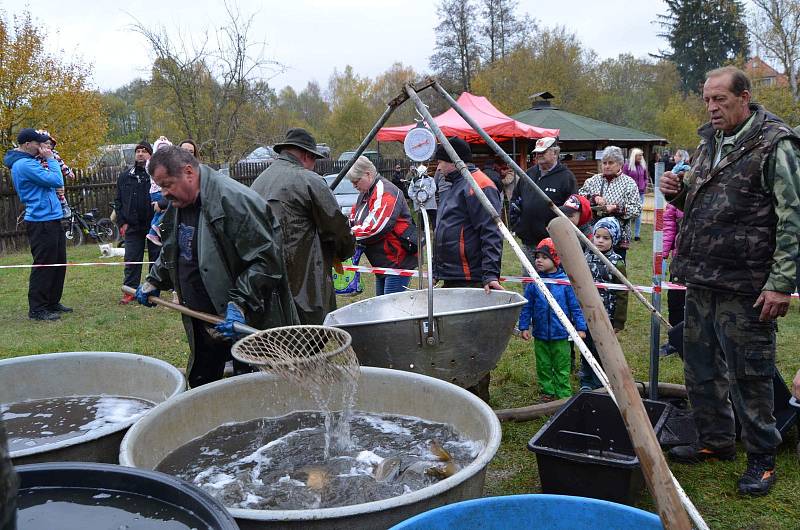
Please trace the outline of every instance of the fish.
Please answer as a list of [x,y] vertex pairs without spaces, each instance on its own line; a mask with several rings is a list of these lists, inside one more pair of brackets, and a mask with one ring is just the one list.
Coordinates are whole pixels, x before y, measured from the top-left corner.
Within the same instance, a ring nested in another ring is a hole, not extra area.
[[440,479],[448,478],[460,470],[454,462],[450,461],[443,464],[438,465],[430,466],[425,470],[425,474],[432,477]]
[[380,482],[388,482],[392,481],[400,475],[401,460],[399,456],[394,456],[383,459],[380,463],[376,465],[373,471],[373,475],[376,480]]
[[435,440],[431,440],[429,443],[429,449],[430,453],[436,457],[439,461],[448,462],[452,461],[452,458],[448,451],[447,451]]
[[324,469],[312,467],[304,469],[307,474],[306,486],[312,490],[319,491],[325,488],[330,483],[330,474]]

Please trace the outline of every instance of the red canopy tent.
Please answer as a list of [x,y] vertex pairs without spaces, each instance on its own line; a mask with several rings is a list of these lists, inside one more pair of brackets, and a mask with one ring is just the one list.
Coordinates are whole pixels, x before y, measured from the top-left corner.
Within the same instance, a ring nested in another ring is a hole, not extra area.
[[[494,107],[489,100],[483,97],[464,92],[459,97],[457,101],[463,110],[469,115],[497,142],[507,141],[517,138],[525,138],[536,139],[544,137],[557,137],[560,129],[547,129],[529,125],[515,120],[507,116]],[[468,125],[455,110],[451,108],[433,119],[447,137],[454,136],[461,137],[469,143],[485,143],[479,134]],[[416,125],[416,124],[381,128],[377,134],[376,138],[378,142],[403,141],[407,132]]]

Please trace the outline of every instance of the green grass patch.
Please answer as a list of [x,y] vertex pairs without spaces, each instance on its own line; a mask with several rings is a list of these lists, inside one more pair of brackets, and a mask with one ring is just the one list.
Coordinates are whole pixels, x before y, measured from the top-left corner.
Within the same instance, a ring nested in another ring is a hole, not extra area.
[[[27,319],[27,289],[29,269],[0,269],[0,358],[4,358],[58,351],[118,351],[138,353],[162,359],[182,368],[187,364],[188,346],[179,315],[163,308],[148,309],[136,304],[119,306],[123,273],[121,265],[96,267],[70,267],[67,272],[63,303],[76,309],[56,322],[34,322]],[[778,455],[778,482],[769,497],[758,499],[741,498],[735,492],[735,483],[745,466],[743,451],[736,462],[706,464],[699,466],[670,465],[673,471],[709,525],[716,529],[787,529],[800,527],[800,504],[797,493],[800,489],[800,466],[795,450],[797,436],[794,430]],[[503,443],[488,470],[486,495],[499,495],[540,492],[540,484],[534,455],[527,450],[527,442],[545,422],[545,418],[534,421],[503,424]],[[513,338],[492,376],[491,405],[495,408],[519,407],[536,403],[539,398],[532,344]],[[631,297],[627,328],[618,336],[635,380],[648,380],[651,318],[649,312]],[[797,301],[793,301],[790,314],[779,321],[778,366],[784,378],[790,379],[800,366],[800,355],[796,348],[800,341],[800,318]],[[651,234],[649,226],[643,226],[642,240],[628,252],[628,273],[634,284],[651,284]],[[673,356],[660,362],[660,381],[684,383],[681,360]],[[70,262],[100,261],[97,245],[67,249]],[[502,270],[507,275],[519,275],[522,267],[507,247]],[[366,292],[360,296],[338,298],[342,306],[375,294],[373,277],[364,274]],[[32,261],[28,252],[0,256],[0,265],[28,264]],[[639,507],[653,511],[652,499],[645,493]],[[522,292],[521,284],[508,283],[505,287]]]

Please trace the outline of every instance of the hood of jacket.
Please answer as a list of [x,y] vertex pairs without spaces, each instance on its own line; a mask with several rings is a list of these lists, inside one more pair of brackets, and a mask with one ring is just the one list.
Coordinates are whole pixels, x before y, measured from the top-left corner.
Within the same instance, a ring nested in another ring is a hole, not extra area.
[[17,149],[13,149],[6,152],[4,159],[4,165],[10,169],[11,169],[14,164],[21,159],[28,158],[33,158],[35,157],[25,152],[21,151]]

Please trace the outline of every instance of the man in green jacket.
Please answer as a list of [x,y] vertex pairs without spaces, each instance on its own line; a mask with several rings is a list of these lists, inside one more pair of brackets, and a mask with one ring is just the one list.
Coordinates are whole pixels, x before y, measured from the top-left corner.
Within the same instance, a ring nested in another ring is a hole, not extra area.
[[322,324],[327,313],[337,308],[332,276],[332,268],[335,261],[341,262],[353,255],[355,243],[348,222],[324,180],[313,170],[317,159],[324,157],[316,148],[316,142],[311,134],[300,127],[288,130],[285,141],[275,145],[274,149],[280,156],[252,183],[252,189],[267,201],[272,213],[279,221],[283,236],[284,252],[291,290],[302,324]]
[[[189,152],[169,145],[156,152],[150,160],[149,168],[154,180],[161,186],[163,196],[172,203],[161,222],[163,249],[147,276],[147,281],[137,289],[136,300],[149,307],[148,297],[159,294],[161,289],[175,289],[183,305],[192,309],[226,317],[224,322],[214,327],[185,315],[183,321],[191,351],[187,373],[190,386],[194,387],[220,379],[226,362],[231,359],[230,348],[237,335],[233,329],[234,323],[242,323],[259,329],[298,324],[298,319],[289,289],[277,223],[262,199],[247,187],[200,164]],[[249,371],[247,367],[234,360],[235,373]]]
[[795,268],[800,230],[800,139],[783,121],[752,102],[750,82],[744,72],[731,66],[708,72],[702,93],[711,121],[699,129],[701,139],[690,170],[677,175],[666,171],[661,180],[660,189],[684,214],[670,271],[687,284],[684,337],[684,369],[687,389],[699,438],[696,444],[672,448],[668,454],[673,461],[694,464],[711,459],[732,460],[736,455],[734,409],[741,424],[741,441],[747,453],[747,468],[738,483],[738,492],[749,495],[767,495],[776,479],[775,455],[781,439],[773,413],[773,378],[776,368],[776,319],[786,315],[795,285]]

